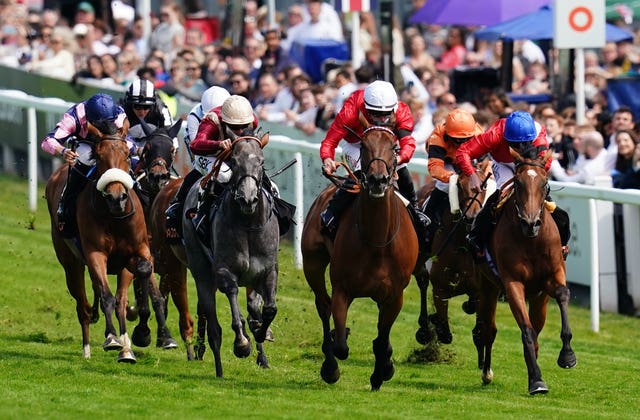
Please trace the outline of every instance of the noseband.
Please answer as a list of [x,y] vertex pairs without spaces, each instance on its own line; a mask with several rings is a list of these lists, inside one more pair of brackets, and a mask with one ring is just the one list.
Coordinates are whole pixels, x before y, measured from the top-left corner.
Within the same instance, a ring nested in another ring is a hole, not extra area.
[[[391,185],[391,181],[396,170],[397,166],[397,156],[394,152],[394,157],[391,164],[384,158],[379,156],[375,156],[371,158],[366,167],[362,167],[363,177],[361,182],[366,189],[367,185],[367,179],[366,175],[368,172],[371,166],[375,161],[379,161],[383,163],[387,171],[387,175],[384,179],[385,183],[385,189]],[[364,142],[364,139],[367,134],[372,131],[382,131],[387,133],[392,136],[394,143],[397,137],[395,133],[390,129],[386,127],[382,126],[372,126],[364,130],[361,141]]]
[[[242,181],[246,178],[250,178],[254,180],[259,190],[260,190],[262,183],[262,179],[264,175],[264,169],[262,166],[258,177],[252,174],[246,174],[239,176],[231,186],[230,192],[232,193],[234,200],[235,200],[241,197],[238,194],[238,188]],[[250,140],[255,141],[262,149],[262,144],[258,138],[251,136],[242,136],[233,141],[230,151],[233,151],[233,149],[237,143],[243,140]]]

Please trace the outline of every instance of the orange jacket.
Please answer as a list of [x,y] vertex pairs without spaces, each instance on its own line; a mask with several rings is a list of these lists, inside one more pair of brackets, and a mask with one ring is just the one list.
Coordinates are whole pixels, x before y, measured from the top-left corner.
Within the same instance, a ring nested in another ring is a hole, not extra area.
[[[444,137],[445,133],[445,124],[439,124],[434,130],[427,140],[426,150],[428,154],[428,166],[429,174],[434,178],[442,182],[448,183],[450,176],[455,173],[445,168],[445,163],[453,164],[455,161],[456,152],[460,145],[451,141],[446,141]],[[474,135],[485,132],[480,125],[476,124]]]

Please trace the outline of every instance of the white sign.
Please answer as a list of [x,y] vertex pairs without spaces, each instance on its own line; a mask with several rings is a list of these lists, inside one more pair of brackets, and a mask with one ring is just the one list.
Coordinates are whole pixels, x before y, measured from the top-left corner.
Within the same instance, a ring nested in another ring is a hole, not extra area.
[[559,48],[602,48],[605,44],[606,17],[605,14],[605,0],[556,0],[554,4],[554,47]]

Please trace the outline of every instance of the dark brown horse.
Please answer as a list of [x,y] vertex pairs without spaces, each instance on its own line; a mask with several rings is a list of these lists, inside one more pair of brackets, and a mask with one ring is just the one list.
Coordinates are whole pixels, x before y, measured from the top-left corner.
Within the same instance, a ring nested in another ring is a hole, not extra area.
[[[97,309],[88,304],[85,288],[84,271],[88,267],[94,292],[104,314],[106,324],[104,350],[121,349],[118,360],[132,363],[136,361],[126,327],[127,290],[131,280],[131,273],[141,280],[143,298],[140,313],[142,327],[146,327],[150,315],[148,300],[153,268],[146,227],[139,199],[132,189],[133,181],[129,173],[129,150],[124,137],[129,124],[118,130],[113,124],[103,128],[105,135],[90,123],[88,138],[94,142],[94,156],[96,160],[94,175],[88,179],[88,184],[78,195],[76,208],[77,240],[63,238],[58,231],[56,209],[69,171],[74,169],[68,165],[63,165],[50,177],[45,190],[52,227],[52,240],[57,257],[64,269],[68,290],[76,301],[76,309],[83,336],[83,354],[85,358],[90,358],[89,323],[97,321]],[[117,292],[115,298],[109,289],[108,274],[118,274]],[[160,302],[153,302],[160,325],[166,328]],[[116,334],[112,318],[115,309],[120,333]]]
[[182,338],[187,348],[187,360],[195,360],[193,337],[194,322],[189,312],[187,286],[187,261],[183,244],[170,244],[166,238],[166,217],[165,212],[182,184],[184,178],[178,178],[170,181],[156,196],[151,206],[148,225],[151,237],[151,247],[155,262],[154,269],[160,276],[160,291],[166,298],[170,293],[179,315],[179,326]]
[[504,292],[514,317],[521,331],[524,355],[528,373],[528,390],[530,394],[549,392],[537,363],[538,349],[538,336],[543,328],[546,320],[547,303],[550,296],[556,299],[560,309],[562,325],[561,330],[562,347],[557,362],[561,368],[572,368],[577,364],[576,357],[570,345],[572,335],[568,318],[569,290],[566,284],[566,269],[562,254],[560,234],[545,201],[548,191],[548,176],[544,166],[551,157],[552,150],[537,159],[526,158],[511,150],[516,169],[509,196],[503,201],[493,234],[489,240],[488,247],[501,281],[484,281],[480,290],[477,317],[478,336],[474,332],[474,342],[478,350],[479,364],[482,369],[482,379],[485,384],[492,382],[491,353],[497,330],[495,320],[496,307],[499,294]]
[[[429,327],[430,323],[434,325],[438,341],[445,344],[453,342],[448,320],[448,299],[464,294],[469,295],[469,300],[463,304],[463,310],[469,314],[475,313],[477,295],[476,291],[479,279],[480,271],[468,249],[465,236],[487,197],[495,190],[495,180],[486,177],[491,175],[491,161],[486,159],[476,164],[476,172],[481,179],[486,179],[493,187],[476,194],[472,192],[469,183],[469,177],[463,174],[452,176],[450,182],[449,203],[444,210],[441,222],[432,219],[432,223],[438,223],[431,248],[429,269],[417,270],[416,279],[421,291],[421,309],[419,319],[419,328],[416,334],[416,340],[422,344],[426,344],[435,338]],[[429,315],[427,308],[427,293],[429,282],[433,288],[432,295],[436,313]],[[428,197],[432,189],[425,186],[419,192],[420,204]]]
[[[391,357],[392,347],[389,340],[390,330],[403,305],[403,292],[409,282],[418,257],[418,241],[409,213],[393,187],[393,180],[397,162],[395,150],[397,139],[391,130],[383,127],[372,126],[361,116],[361,123],[367,128],[362,135],[361,157],[362,177],[359,181],[362,189],[353,203],[343,214],[333,243],[321,233],[320,213],[325,208],[335,190],[334,186],[327,187],[314,201],[306,217],[302,238],[303,267],[306,279],[314,293],[317,311],[322,323],[323,339],[322,350],[325,356],[320,373],[325,382],[334,383],[339,379],[340,373],[336,359],[345,360],[349,353],[346,322],[348,308],[355,298],[368,297],[376,302],[379,309],[377,338],[373,342],[373,350],[375,357],[375,367],[370,379],[372,390],[378,390],[384,381],[390,380],[395,372]],[[325,280],[325,270],[330,263],[331,297],[327,291]],[[336,331],[331,330],[330,321],[332,317]]]

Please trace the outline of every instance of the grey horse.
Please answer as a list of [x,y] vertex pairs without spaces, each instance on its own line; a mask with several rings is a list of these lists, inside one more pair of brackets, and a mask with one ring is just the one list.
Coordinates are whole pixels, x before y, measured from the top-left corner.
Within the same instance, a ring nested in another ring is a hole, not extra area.
[[[262,187],[264,157],[262,149],[268,142],[268,132],[260,138],[252,136],[234,137],[231,132],[233,142],[228,159],[218,158],[227,161],[232,171],[232,175],[224,191],[220,196],[210,218],[210,244],[202,243],[191,221],[183,217],[183,235],[189,268],[196,282],[198,305],[206,318],[208,342],[215,359],[216,376],[222,377],[222,366],[220,358],[221,328],[216,315],[216,293],[218,289],[228,297],[232,316],[232,327],[235,333],[234,354],[238,357],[248,357],[251,353],[251,343],[238,302],[238,287],[253,289],[248,297],[249,325],[257,345],[258,356],[257,363],[268,368],[268,361],[262,349],[269,327],[276,314],[276,295],[278,272],[279,229],[277,219],[273,213],[273,200]],[[188,209],[196,206],[199,183],[195,183],[187,196],[184,208]]]

